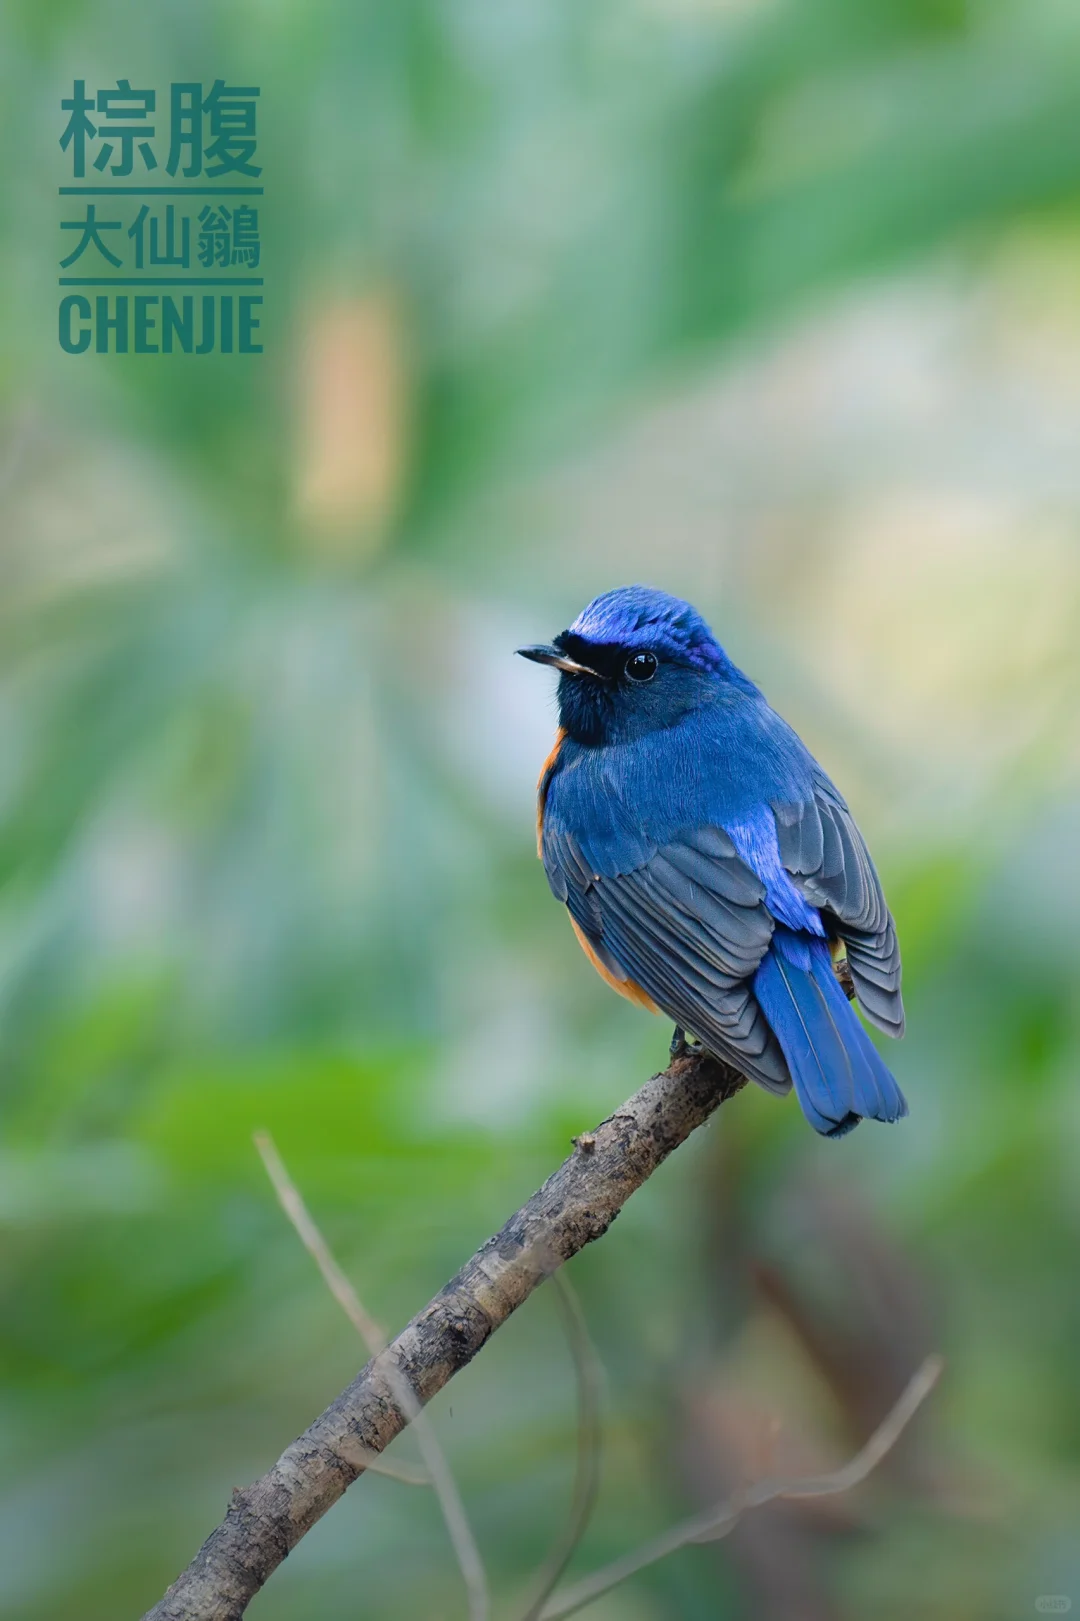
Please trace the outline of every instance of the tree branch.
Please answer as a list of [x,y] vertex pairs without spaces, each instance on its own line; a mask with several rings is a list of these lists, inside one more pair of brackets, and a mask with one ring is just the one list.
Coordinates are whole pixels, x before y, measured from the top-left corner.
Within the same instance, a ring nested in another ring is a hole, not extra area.
[[743,1075],[706,1055],[694,1050],[675,1059],[593,1132],[577,1138],[575,1152],[378,1356],[372,1358],[350,1385],[255,1483],[234,1491],[228,1511],[187,1568],[142,1621],[235,1621],[288,1553],[363,1471],[367,1457],[381,1453],[408,1423],[407,1406],[395,1395],[404,1379],[417,1403],[424,1406],[482,1347],[490,1336],[546,1277],[587,1244],[602,1236],[629,1197],[712,1112],[745,1084]]

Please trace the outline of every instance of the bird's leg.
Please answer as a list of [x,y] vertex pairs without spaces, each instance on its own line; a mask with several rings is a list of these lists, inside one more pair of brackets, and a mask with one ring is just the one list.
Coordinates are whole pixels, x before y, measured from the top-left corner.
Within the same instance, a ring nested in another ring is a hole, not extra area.
[[843,942],[834,939],[830,944],[830,951],[834,972],[849,1001],[854,1000],[856,993],[846,952]]
[[671,1060],[691,1054],[700,1053],[703,1049],[703,1045],[698,1039],[688,1035],[681,1026],[676,1026],[673,1032],[669,1050]]

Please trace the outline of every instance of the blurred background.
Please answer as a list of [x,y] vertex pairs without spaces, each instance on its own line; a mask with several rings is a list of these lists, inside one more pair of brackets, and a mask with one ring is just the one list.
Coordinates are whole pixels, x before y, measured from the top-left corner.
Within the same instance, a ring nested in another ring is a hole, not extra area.
[[[905,950],[909,1037],[888,1054],[912,1106],[908,1122],[822,1142],[787,1105],[751,1089],[663,1169],[571,1272],[607,1373],[603,1499],[574,1568],[583,1574],[761,1471],[828,1467],[856,1448],[931,1346],[949,1358],[944,1384],[881,1474],[847,1499],[766,1509],[725,1543],[680,1552],[593,1608],[598,1621],[1019,1618],[1044,1595],[1080,1596],[1080,1035],[1076,986],[1080,933],[1080,12],[1062,0],[426,0],[195,0],[134,9],[110,0],[7,0],[1,18],[0,707],[0,1614],[8,1621],[114,1621],[149,1607],[226,1507],[352,1376],[363,1355],[278,1209],[250,1140],[266,1126],[372,1312],[399,1327],[595,1122],[664,1062],[669,1029],[614,997],[588,969],[534,857],[533,786],[555,724],[551,680],[511,651],[562,629],[595,591],[639,579],[690,597],[844,788],[881,866]],[[56,343],[60,97],[117,80],[258,83],[266,304],[261,357],[67,356]],[[573,1371],[548,1290],[539,1293],[433,1407],[506,1617],[565,1516],[575,1447]],[[309,1535],[250,1608],[254,1617],[461,1618],[460,1581],[430,1495],[369,1476]]]

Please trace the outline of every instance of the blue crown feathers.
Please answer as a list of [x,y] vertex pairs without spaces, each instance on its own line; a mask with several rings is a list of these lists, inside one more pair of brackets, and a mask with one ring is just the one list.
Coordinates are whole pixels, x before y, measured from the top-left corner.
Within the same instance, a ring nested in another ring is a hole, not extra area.
[[571,634],[591,643],[657,649],[705,670],[718,670],[726,667],[728,661],[707,623],[690,604],[665,592],[641,585],[633,585],[612,590],[597,597],[586,606],[570,628]]

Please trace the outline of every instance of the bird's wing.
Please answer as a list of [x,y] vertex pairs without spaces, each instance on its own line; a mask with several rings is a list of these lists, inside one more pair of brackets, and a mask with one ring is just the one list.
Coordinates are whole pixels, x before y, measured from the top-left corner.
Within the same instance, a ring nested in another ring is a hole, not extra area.
[[601,874],[587,860],[579,841],[557,816],[546,817],[541,852],[551,889],[564,903],[606,975],[629,983],[710,1048],[774,1091],[787,1091],[791,1085],[786,1063],[748,984],[769,947],[774,923],[764,904],[765,886],[736,853],[734,844],[722,829],[704,825],[643,853],[639,844],[626,864],[607,862]]
[[894,1037],[903,1034],[904,1014],[900,990],[901,964],[895,928],[871,856],[843,798],[819,766],[814,768],[812,797],[797,802],[773,801],[780,859],[803,896],[824,914],[824,920],[844,943],[857,999],[869,1020]]

